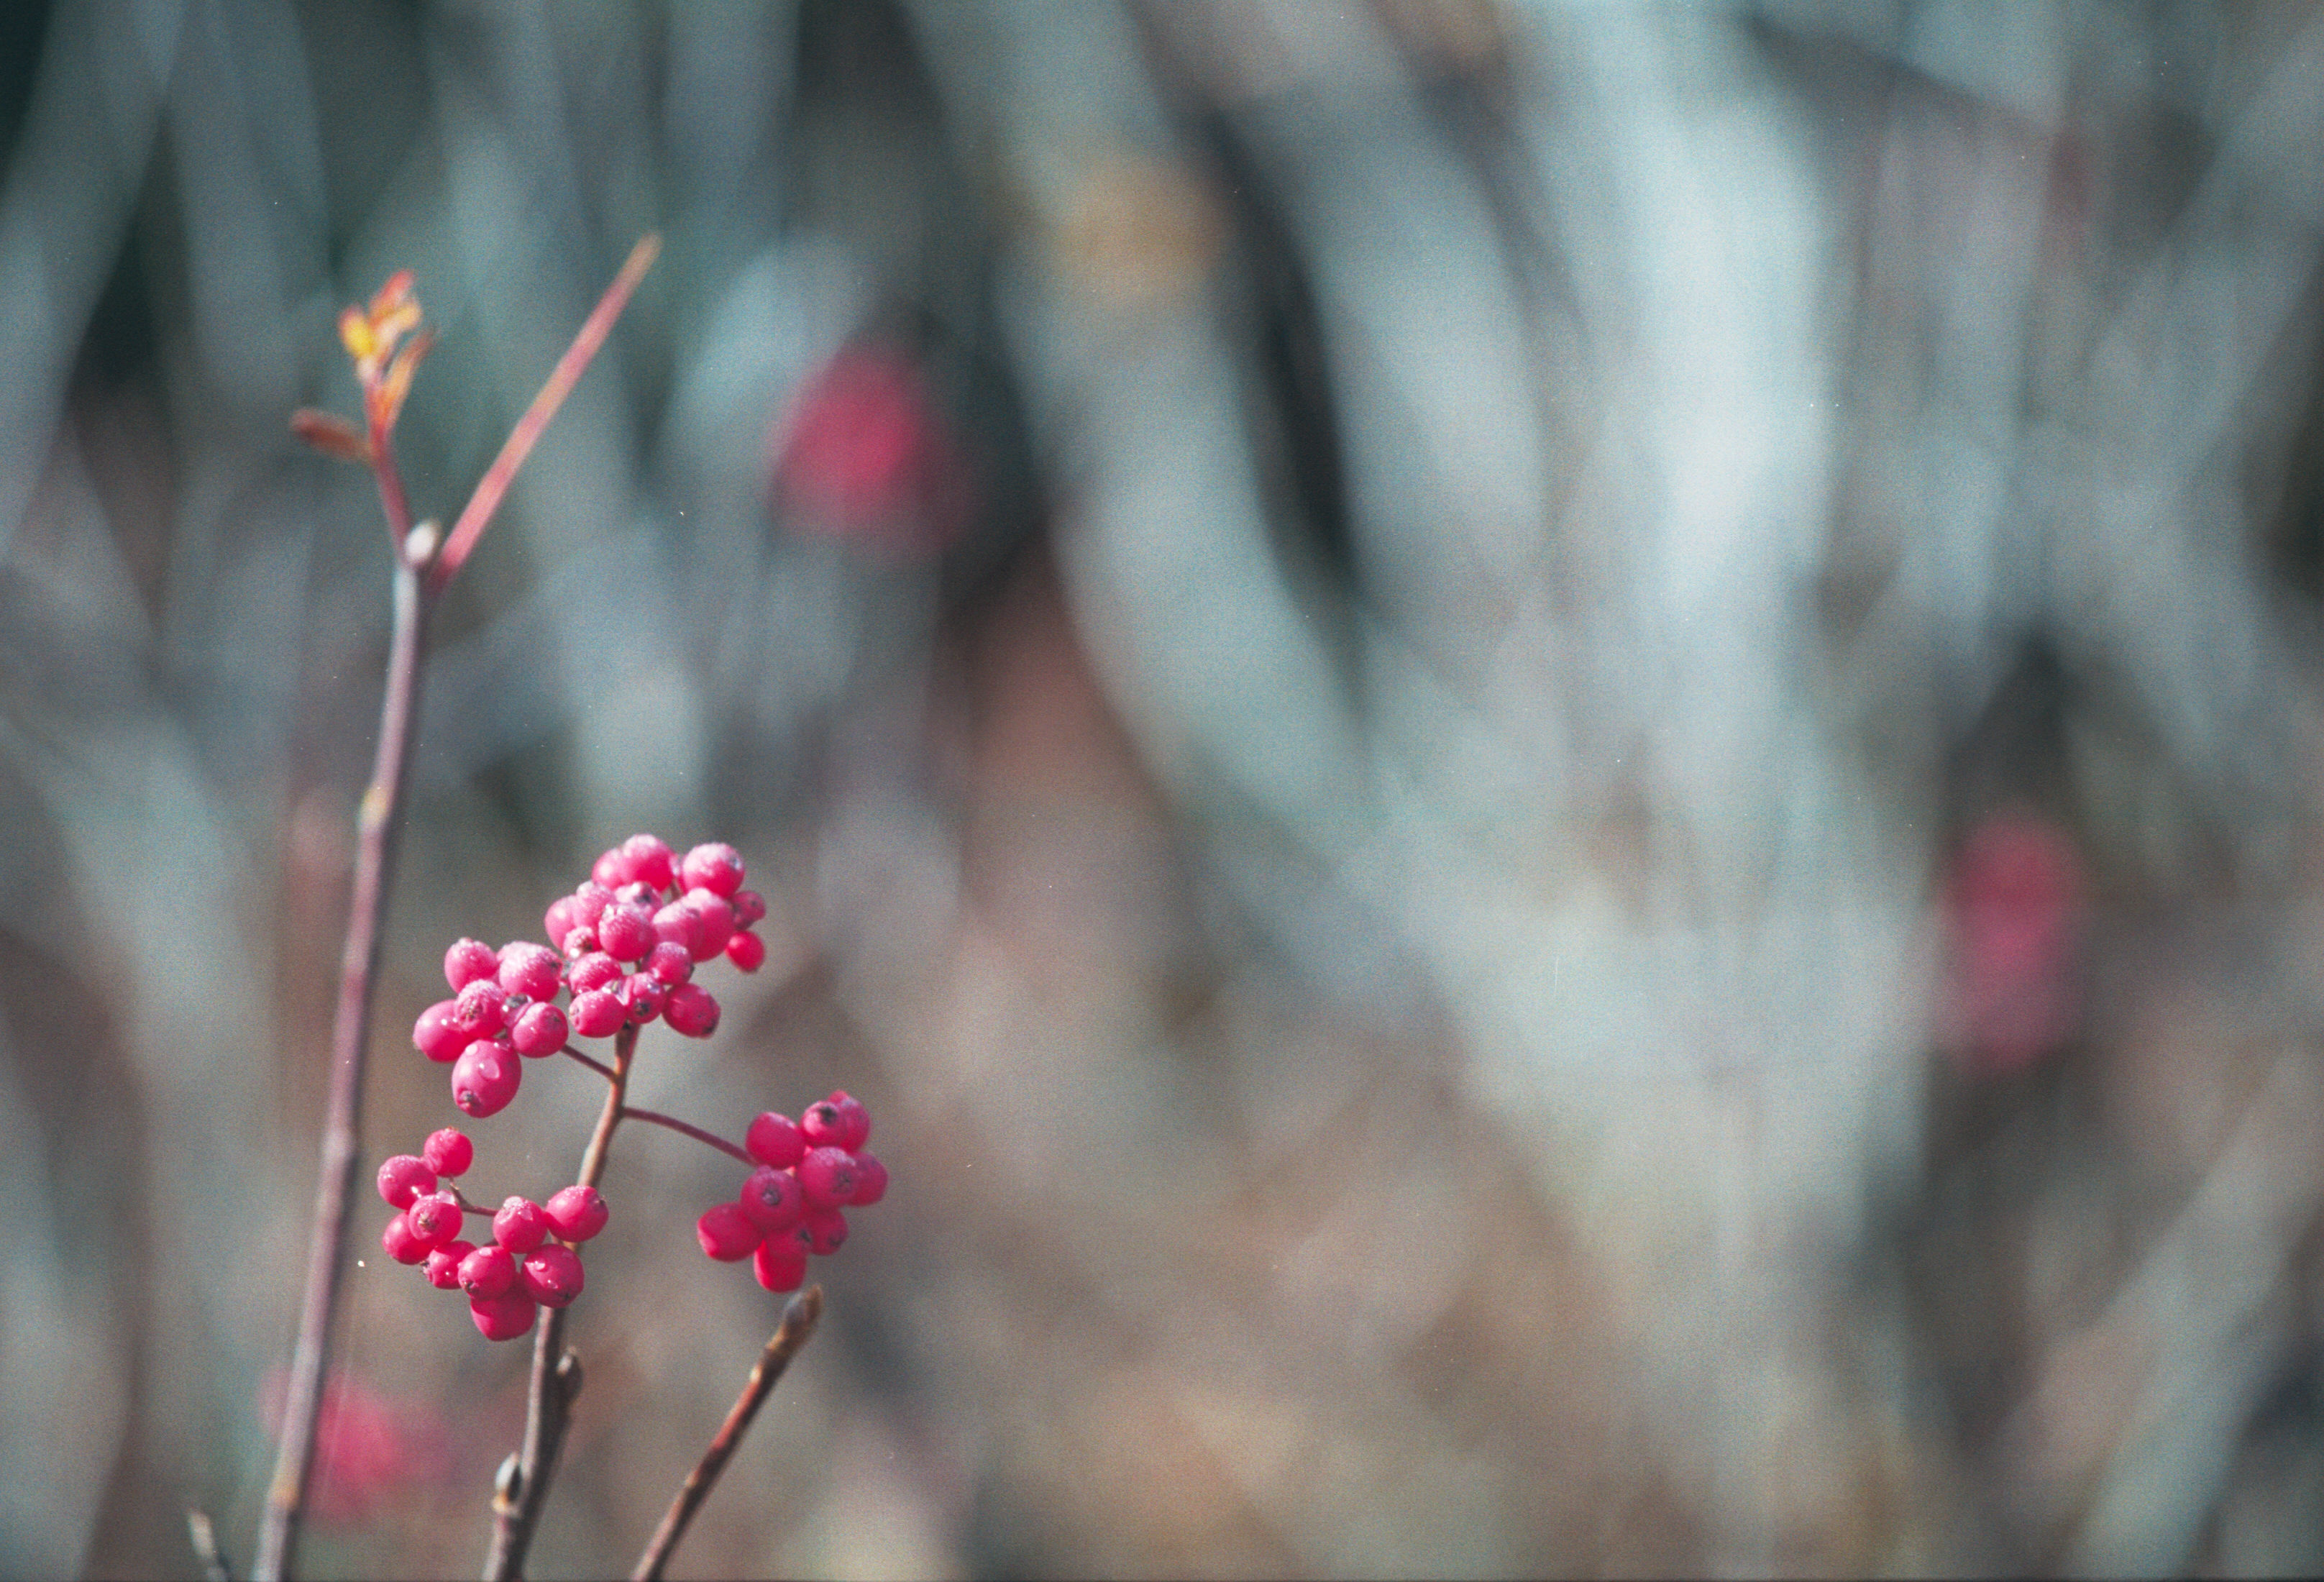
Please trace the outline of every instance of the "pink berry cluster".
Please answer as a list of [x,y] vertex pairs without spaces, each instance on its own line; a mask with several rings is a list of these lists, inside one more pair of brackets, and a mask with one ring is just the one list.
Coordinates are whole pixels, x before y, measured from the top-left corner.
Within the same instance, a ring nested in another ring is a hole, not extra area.
[[715,842],[696,846],[680,857],[659,837],[641,833],[604,853],[593,866],[591,878],[549,906],[543,921],[549,945],[517,939],[496,949],[480,940],[462,938],[446,952],[445,974],[454,996],[428,1006],[414,1024],[414,1043],[430,1059],[450,1064],[453,1101],[466,1115],[482,1119],[503,1109],[519,1091],[522,1057],[544,1058],[565,1050],[569,1037],[602,1038],[660,1019],[684,1036],[707,1038],[719,1023],[718,1000],[690,979],[696,967],[722,956],[747,973],[758,970],[767,951],[752,927],[767,914],[763,898],[742,886],[745,866],[733,847]]
[[432,1286],[467,1293],[473,1320],[488,1340],[516,1338],[531,1329],[538,1307],[565,1307],[582,1292],[586,1276],[576,1248],[603,1230],[610,1213],[595,1188],[576,1184],[558,1191],[544,1204],[511,1195],[491,1217],[493,1241],[481,1246],[461,1235],[466,1216],[489,1212],[468,1203],[447,1181],[467,1170],[475,1157],[471,1139],[448,1126],[430,1134],[419,1155],[399,1154],[383,1162],[376,1180],[381,1197],[396,1210],[381,1235],[383,1249],[400,1264],[420,1264]]
[[843,1208],[876,1204],[885,1193],[889,1172],[865,1147],[871,1122],[863,1105],[842,1090],[808,1107],[798,1122],[775,1111],[759,1115],[746,1131],[745,1149],[757,1166],[745,1180],[736,1199],[712,1206],[697,1221],[697,1238],[704,1252],[713,1259],[731,1262],[752,1256],[758,1282],[772,1292],[795,1291],[804,1281],[807,1257],[835,1254],[846,1239],[848,1226]]

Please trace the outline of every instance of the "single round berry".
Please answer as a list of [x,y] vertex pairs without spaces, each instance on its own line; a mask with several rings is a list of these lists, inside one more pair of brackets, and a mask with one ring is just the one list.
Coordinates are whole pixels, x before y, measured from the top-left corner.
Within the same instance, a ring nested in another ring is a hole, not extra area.
[[701,888],[722,897],[732,896],[742,883],[746,870],[741,856],[733,847],[718,841],[698,845],[686,854],[679,869],[681,881],[688,890]]
[[729,898],[733,915],[734,926],[738,929],[748,928],[763,920],[768,912],[767,904],[762,895],[752,890],[739,889]]
[[431,1004],[421,1013],[415,1022],[413,1039],[416,1048],[432,1060],[448,1062],[456,1059],[475,1034],[459,1027],[455,1019],[456,1001],[447,999]]
[[668,889],[674,881],[676,859],[671,848],[659,837],[642,833],[631,837],[622,844],[621,849],[628,859],[630,878],[658,890]]
[[696,913],[687,944],[697,963],[723,952],[732,937],[734,926],[732,907],[724,897],[704,888],[690,889],[681,899],[681,905]]
[[493,977],[473,980],[455,996],[450,1020],[473,1040],[499,1031],[504,1023],[506,994]]
[[584,1290],[585,1275],[581,1261],[569,1248],[552,1243],[524,1255],[519,1267],[522,1291],[543,1305],[558,1309],[571,1303]]
[[789,1170],[761,1166],[746,1180],[737,1200],[740,1209],[764,1233],[780,1232],[798,1223],[807,1203],[798,1178]]
[[585,1037],[604,1037],[617,1032],[627,1018],[627,1008],[616,995],[604,989],[581,992],[575,995],[570,1006],[569,1022],[571,1032]]
[[461,1285],[458,1271],[462,1260],[475,1251],[473,1244],[461,1240],[456,1240],[428,1252],[422,1266],[430,1284],[439,1290],[459,1289]]
[[585,882],[574,891],[575,910],[573,914],[577,924],[593,928],[596,925],[604,909],[614,899],[612,888],[591,882]]
[[724,950],[727,958],[739,969],[747,974],[757,972],[763,964],[767,954],[765,942],[754,932],[745,929],[735,931],[727,941]]
[[765,1165],[781,1169],[798,1164],[803,1156],[806,1145],[798,1124],[778,1111],[760,1114],[751,1124],[745,1136],[745,1148],[752,1157]]
[[440,1177],[457,1177],[470,1168],[474,1156],[473,1143],[466,1134],[453,1127],[444,1127],[431,1133],[424,1143],[421,1157],[425,1164]]
[[802,1131],[810,1147],[827,1146],[852,1152],[868,1141],[870,1124],[868,1114],[861,1103],[842,1090],[809,1106],[801,1118]]
[[547,1238],[550,1226],[541,1205],[522,1197],[512,1195],[506,1198],[493,1221],[495,1242],[514,1254],[521,1254],[534,1250]]
[[520,1014],[511,1031],[512,1045],[521,1055],[540,1058],[557,1053],[565,1046],[569,1031],[566,1012],[552,1004],[535,1003]]
[[644,974],[632,974],[616,991],[626,1002],[628,1021],[641,1026],[650,1022],[662,1013],[667,992],[656,980]]
[[695,965],[691,953],[684,945],[659,939],[646,955],[642,969],[662,985],[673,987],[689,979]]
[[548,1001],[556,995],[560,985],[562,962],[556,951],[531,940],[516,940],[503,946],[498,955],[497,982],[510,994],[520,995],[535,1001]]
[[435,1191],[438,1173],[420,1157],[400,1153],[382,1162],[377,1174],[377,1189],[383,1199],[396,1208],[409,1208],[419,1196]]
[[853,1157],[836,1146],[809,1147],[798,1168],[798,1178],[807,1206],[811,1208],[832,1208],[844,1203],[853,1196],[857,1183]]
[[470,1300],[470,1311],[476,1327],[487,1340],[501,1341],[520,1337],[531,1329],[537,1311],[536,1302],[521,1292],[512,1291],[498,1297]]
[[654,912],[651,921],[659,942],[673,944],[686,950],[690,960],[695,957],[691,943],[696,930],[698,919],[695,911],[681,902],[674,902],[664,905]]
[[715,1205],[697,1220],[697,1239],[705,1254],[716,1261],[730,1262],[750,1255],[763,1241],[765,1233],[749,1218],[739,1203],[729,1202]]
[[770,1237],[757,1248],[753,1256],[753,1272],[760,1284],[768,1291],[779,1293],[796,1291],[804,1283],[807,1263],[807,1250],[788,1237]]
[[597,1189],[586,1185],[573,1185],[561,1189],[549,1198],[543,1208],[549,1224],[558,1235],[570,1243],[586,1242],[602,1231],[609,1217],[609,1208]]
[[888,1170],[877,1157],[868,1152],[859,1152],[854,1155],[857,1183],[854,1192],[848,1200],[849,1206],[864,1207],[877,1203],[884,1197],[888,1183]]
[[513,1050],[493,1039],[479,1038],[452,1065],[452,1101],[464,1115],[473,1115],[478,1119],[500,1114],[516,1096],[517,1084],[524,1079],[524,1068]]
[[810,1238],[810,1251],[816,1255],[827,1256],[836,1253],[845,1241],[849,1226],[840,1207],[813,1208],[804,1217],[802,1223]]
[[566,976],[566,980],[576,995],[594,990],[608,988],[620,982],[626,975],[624,968],[610,953],[593,951],[574,960]]
[[515,1288],[518,1279],[518,1264],[515,1255],[503,1246],[496,1244],[469,1250],[456,1269],[456,1283],[475,1298],[498,1297]]
[[598,921],[597,930],[601,948],[619,962],[631,963],[641,961],[659,940],[652,927],[650,911],[642,905],[619,903],[608,906]]
[[563,957],[569,961],[597,950],[597,939],[595,927],[586,924],[576,924],[560,939],[560,947]]
[[630,865],[625,853],[616,847],[602,853],[593,864],[591,877],[594,882],[612,890],[629,882]]
[[686,1037],[708,1038],[715,1032],[720,1020],[720,1006],[715,998],[697,985],[683,983],[667,990],[663,1013],[672,1029]]
[[407,1226],[415,1237],[431,1248],[443,1246],[458,1238],[464,1220],[464,1211],[448,1193],[435,1193],[420,1196],[403,1212]]
[[614,900],[618,904],[643,907],[649,915],[659,906],[661,898],[654,887],[646,884],[632,882],[618,887],[614,892]]
[[566,939],[577,928],[583,926],[575,899],[570,895],[559,897],[549,904],[544,914],[544,935],[553,947],[561,947]]
[[474,982],[495,977],[499,967],[498,954],[491,947],[477,939],[462,938],[448,948],[444,959],[444,972],[449,985],[456,993]]
[[391,1217],[383,1230],[381,1243],[383,1251],[394,1262],[409,1265],[421,1263],[431,1249],[430,1244],[421,1240],[411,1230],[404,1212],[399,1212]]

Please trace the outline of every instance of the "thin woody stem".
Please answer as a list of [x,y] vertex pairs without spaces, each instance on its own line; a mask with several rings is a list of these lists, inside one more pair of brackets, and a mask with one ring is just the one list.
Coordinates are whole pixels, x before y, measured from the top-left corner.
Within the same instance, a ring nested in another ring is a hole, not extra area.
[[702,1143],[729,1155],[744,1163],[755,1167],[758,1161],[742,1148],[710,1132],[665,1114],[635,1106],[623,1106],[622,1117],[661,1126]]
[[357,1162],[365,1039],[380,950],[381,922],[385,910],[419,703],[429,598],[423,584],[425,541],[415,532],[400,540],[389,661],[374,771],[359,809],[357,856],[333,1032],[332,1060],[305,1290],[289,1376],[281,1438],[253,1565],[254,1582],[270,1582],[290,1574],[313,1463],[323,1375],[338,1298],[346,1220]]
[[[582,1378],[577,1356],[562,1346],[567,1309],[545,1309],[536,1337],[523,1441],[512,1477],[505,1477],[493,1500],[494,1531],[483,1574],[490,1582],[519,1577],[546,1497]],[[610,1142],[623,1115],[623,1097],[639,1033],[636,1026],[625,1026],[616,1037],[605,1104],[586,1150],[577,1176],[578,1184],[595,1187],[601,1179]]]
[[652,1582],[660,1577],[677,1546],[749,1427],[757,1411],[781,1376],[790,1360],[812,1335],[822,1310],[820,1286],[812,1286],[793,1298],[723,1424],[694,1469],[688,1475],[632,1572],[632,1582]]
[[478,485],[454,526],[437,565],[432,585],[440,587],[455,576],[497,510],[517,472],[541,434],[604,342],[639,283],[656,258],[660,244],[659,234],[649,233],[639,242],[510,436]]
[[568,1044],[558,1051],[597,1073],[610,1081],[614,1078],[613,1069],[578,1050]]

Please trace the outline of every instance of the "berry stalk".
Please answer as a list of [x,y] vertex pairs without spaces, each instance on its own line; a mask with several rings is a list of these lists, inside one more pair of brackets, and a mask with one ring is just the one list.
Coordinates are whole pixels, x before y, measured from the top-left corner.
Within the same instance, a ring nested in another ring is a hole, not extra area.
[[819,1286],[811,1286],[790,1300],[781,1319],[721,1427],[681,1486],[632,1573],[632,1582],[651,1582],[659,1577],[688,1524],[715,1483],[764,1400],[779,1379],[790,1359],[809,1339],[821,1315],[822,1295]]

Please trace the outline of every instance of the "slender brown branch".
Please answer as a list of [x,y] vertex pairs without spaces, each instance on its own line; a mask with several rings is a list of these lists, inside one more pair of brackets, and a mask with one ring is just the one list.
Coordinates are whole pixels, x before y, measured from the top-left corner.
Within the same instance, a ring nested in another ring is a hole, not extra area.
[[346,1218],[358,1158],[364,1045],[380,948],[380,926],[385,910],[420,698],[426,621],[430,601],[422,585],[432,534],[422,529],[405,536],[394,578],[391,646],[373,776],[359,806],[357,856],[333,1032],[332,1062],[304,1297],[288,1383],[281,1439],[253,1566],[254,1582],[274,1582],[291,1568],[313,1459],[325,1364],[337,1302]]
[[659,1112],[624,1105],[622,1117],[661,1126],[702,1143],[729,1155],[748,1165],[755,1166],[757,1162],[744,1149],[708,1131]]
[[[493,1535],[483,1573],[488,1582],[502,1582],[521,1577],[531,1537],[544,1503],[581,1377],[577,1355],[562,1346],[567,1309],[545,1309],[536,1337],[523,1442],[513,1479],[514,1488],[495,1491]],[[579,1185],[596,1186],[602,1175],[607,1151],[623,1114],[622,1101],[639,1034],[636,1026],[626,1026],[617,1034],[605,1104],[586,1150],[576,1179]]]
[[610,1081],[614,1078],[614,1070],[611,1068],[567,1044],[558,1051],[593,1070]]
[[764,1400],[782,1375],[789,1361],[812,1335],[823,1309],[820,1286],[811,1286],[789,1301],[779,1324],[716,1435],[684,1482],[632,1573],[632,1582],[651,1582],[659,1577],[697,1510],[707,1496]]
[[650,233],[638,243],[509,437],[455,523],[431,580],[431,588],[439,590],[455,576],[497,510],[514,476],[546,427],[601,347],[635,289],[658,255],[660,241],[658,234]]

